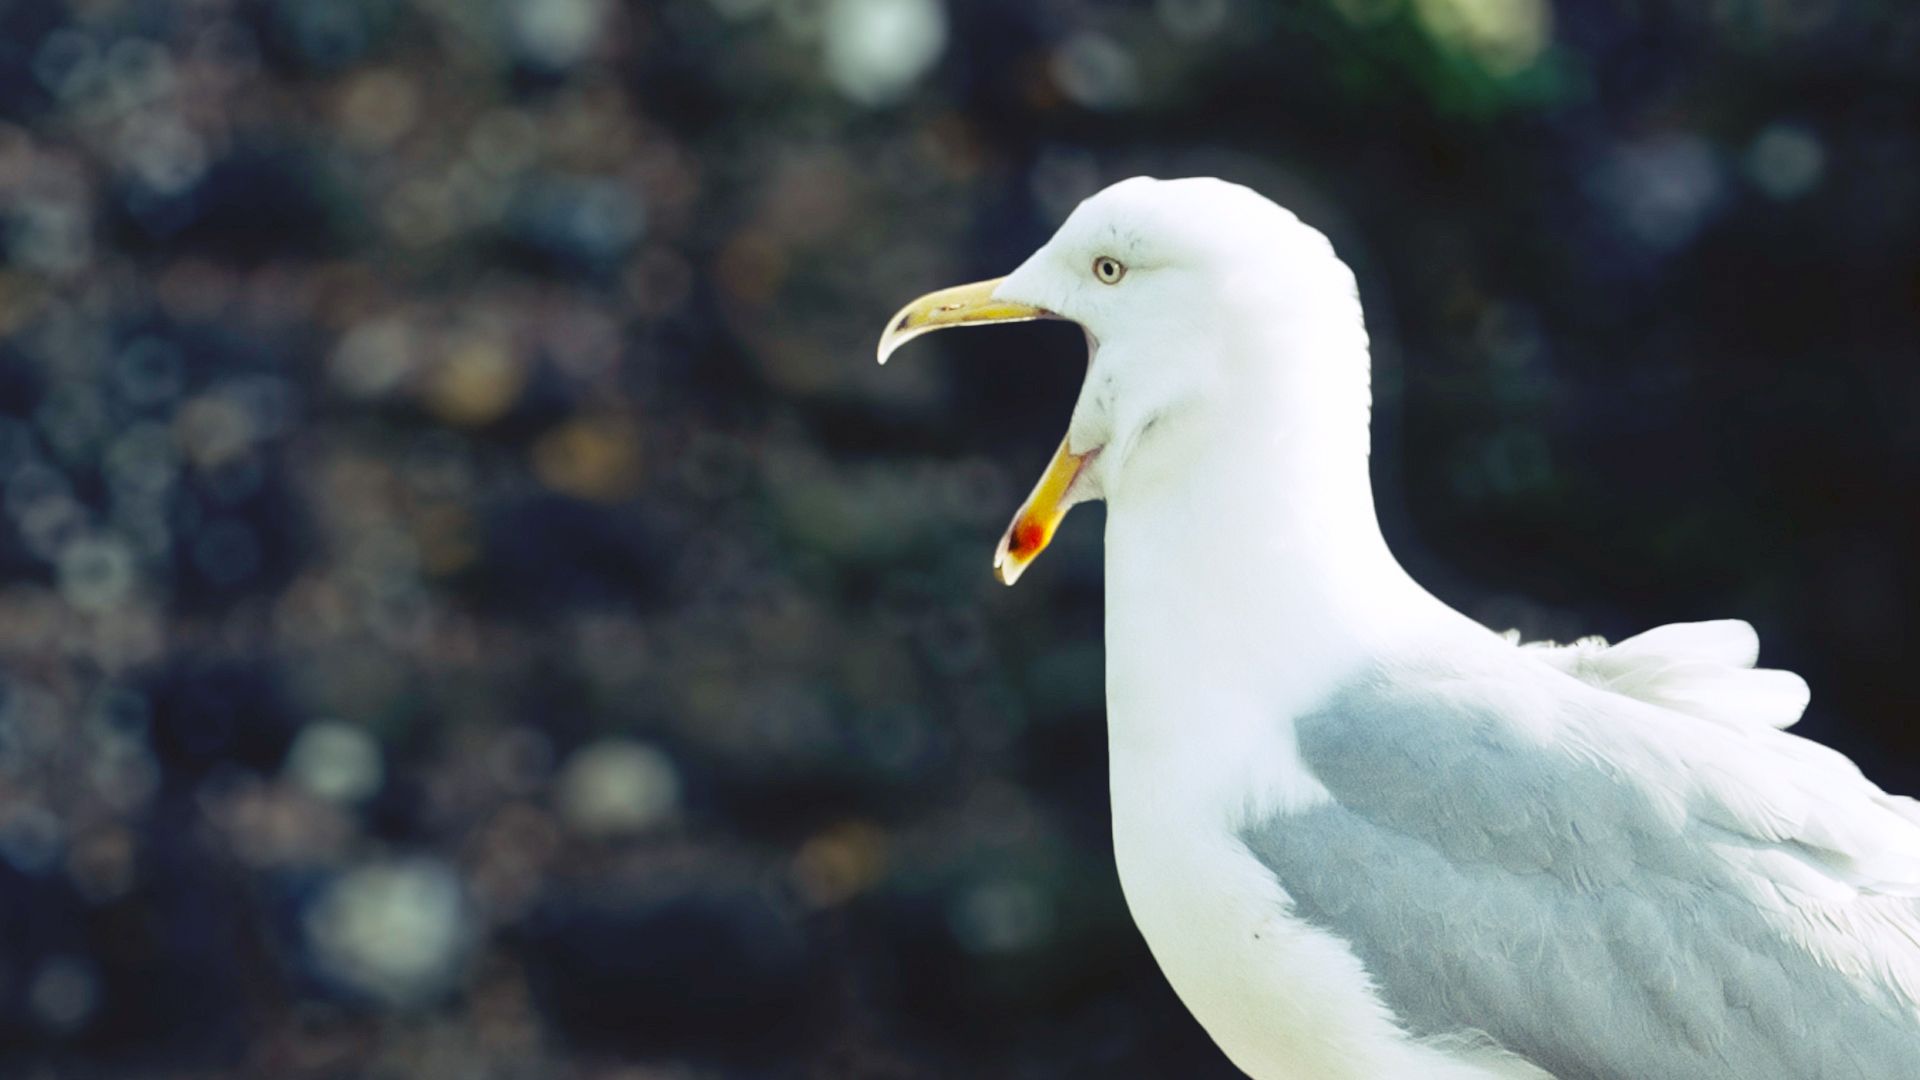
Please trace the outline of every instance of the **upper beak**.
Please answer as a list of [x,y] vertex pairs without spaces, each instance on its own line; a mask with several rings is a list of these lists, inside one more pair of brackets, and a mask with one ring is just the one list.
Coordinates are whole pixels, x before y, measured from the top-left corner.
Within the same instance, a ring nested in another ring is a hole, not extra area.
[[912,301],[895,314],[879,341],[876,358],[882,365],[903,344],[926,333],[951,327],[1028,321],[1056,317],[1046,309],[1031,305],[995,299],[993,293],[1006,278],[997,278],[939,290]]
[[[894,316],[879,341],[876,358],[883,364],[903,344],[927,332],[953,327],[1059,318],[1043,307],[996,299],[993,294],[1005,278],[952,287],[922,296],[906,305]],[[1074,455],[1065,440],[1000,541],[994,557],[995,574],[1004,584],[1012,585],[1036,556],[1045,549],[1068,509],[1079,499],[1074,485],[1099,450]]]

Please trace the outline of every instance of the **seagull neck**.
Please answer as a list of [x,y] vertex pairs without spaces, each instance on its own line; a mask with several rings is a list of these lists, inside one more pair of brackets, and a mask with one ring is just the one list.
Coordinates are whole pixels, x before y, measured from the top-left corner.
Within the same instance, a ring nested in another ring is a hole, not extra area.
[[[1184,732],[1142,730],[1167,724],[1221,723],[1218,717],[1254,703],[1269,711],[1255,722],[1274,723],[1274,705],[1294,716],[1315,706],[1371,658],[1455,615],[1410,578],[1388,549],[1373,510],[1362,413],[1359,433],[1327,431],[1322,418],[1275,411],[1270,401],[1259,422],[1218,414],[1189,417],[1139,447],[1127,467],[1127,482],[1108,494],[1107,615],[1111,713],[1117,738],[1129,726],[1153,743]],[[1217,700],[1195,701],[1195,692]]]

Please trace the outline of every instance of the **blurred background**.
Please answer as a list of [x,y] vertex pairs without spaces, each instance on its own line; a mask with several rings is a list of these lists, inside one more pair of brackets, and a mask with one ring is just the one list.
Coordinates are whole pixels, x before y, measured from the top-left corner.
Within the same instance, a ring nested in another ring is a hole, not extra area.
[[937,338],[879,370],[871,348],[888,314],[920,291],[1009,271],[1091,190],[1130,174],[1217,174],[1257,186],[1326,230],[1359,273],[1376,344],[1378,482],[1389,539],[1436,592],[1492,625],[1558,638],[1736,615],[1760,627],[1767,661],[1808,675],[1815,701],[1802,730],[1843,748],[1886,786],[1920,792],[1914,669],[1920,498],[1920,7],[1862,0],[1573,3],[1566,0],[982,0],[0,0],[0,1076],[27,1078],[1232,1077],[1159,977],[1126,915],[1110,862],[1102,721],[1100,510],[1084,508],[1016,591],[992,583],[992,544],[1062,432],[1083,366],[1078,330],[1054,324]]

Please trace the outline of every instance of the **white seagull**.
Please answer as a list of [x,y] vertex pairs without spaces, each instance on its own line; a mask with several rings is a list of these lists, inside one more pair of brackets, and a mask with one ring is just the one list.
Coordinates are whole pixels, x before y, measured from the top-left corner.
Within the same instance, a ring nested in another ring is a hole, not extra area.
[[1211,179],[1134,179],[1087,198],[1050,241],[1008,277],[933,293],[904,307],[881,337],[879,357],[929,330],[1050,317],[1080,323],[1091,345],[1088,371],[1061,448],[1000,543],[994,567],[1009,585],[1048,542],[1069,506],[1106,499],[1106,631],[1112,815],[1119,875],[1131,912],[1173,988],[1238,1068],[1261,1080],[1489,1079],[1786,1080],[1920,1077],[1920,806],[1875,787],[1843,755],[1783,731],[1807,704],[1805,683],[1790,673],[1753,669],[1758,641],[1744,622],[1665,626],[1612,646],[1524,647],[1447,607],[1415,582],[1392,557],[1377,523],[1368,477],[1369,352],[1355,280],[1323,235],[1250,189]]

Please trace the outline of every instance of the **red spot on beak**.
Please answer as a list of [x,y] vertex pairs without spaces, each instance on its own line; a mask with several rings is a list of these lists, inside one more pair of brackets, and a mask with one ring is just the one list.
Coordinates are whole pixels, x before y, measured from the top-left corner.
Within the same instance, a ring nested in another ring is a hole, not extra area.
[[1040,522],[1030,520],[1018,524],[1015,528],[1010,550],[1013,555],[1024,556],[1038,549],[1045,540],[1045,528]]

